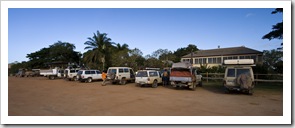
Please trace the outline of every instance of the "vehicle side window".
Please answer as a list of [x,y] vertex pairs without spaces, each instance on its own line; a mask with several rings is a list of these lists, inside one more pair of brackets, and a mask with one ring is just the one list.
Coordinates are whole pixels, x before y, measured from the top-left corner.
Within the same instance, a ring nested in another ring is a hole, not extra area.
[[235,69],[228,69],[227,76],[228,77],[235,77]]
[[153,77],[157,76],[157,72],[149,72],[149,76]]
[[75,70],[70,70],[70,73],[75,73]]
[[85,74],[90,74],[90,71],[85,71]]
[[124,73],[128,73],[129,72],[128,68],[125,68],[124,71]]
[[96,72],[95,71],[91,71],[91,74],[96,74]]
[[101,72],[100,71],[96,71],[96,74],[101,74]]
[[108,72],[108,74],[112,73],[116,74],[117,70],[118,69],[109,69]]
[[123,73],[123,69],[120,68],[119,71],[119,73]]

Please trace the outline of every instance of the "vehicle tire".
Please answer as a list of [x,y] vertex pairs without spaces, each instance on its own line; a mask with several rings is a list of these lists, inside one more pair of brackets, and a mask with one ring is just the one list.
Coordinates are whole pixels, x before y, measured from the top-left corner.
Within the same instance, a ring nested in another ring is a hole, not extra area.
[[92,81],[92,78],[88,78],[87,81],[89,83],[93,82]]
[[77,77],[75,75],[73,78],[74,81],[78,81]]
[[230,90],[228,88],[224,87],[224,92],[225,94],[229,94],[230,92]]
[[154,88],[157,88],[158,84],[156,80],[154,80],[152,84],[153,89]]
[[126,79],[124,78],[123,77],[120,81],[121,86],[122,85],[126,85]]
[[202,87],[202,81],[199,82],[199,87]]
[[253,89],[249,89],[248,91],[248,95],[253,95],[254,91]]
[[191,90],[195,91],[196,87],[196,84],[194,83],[192,83],[192,87]]
[[50,80],[54,80],[55,78],[56,77],[52,75],[50,76],[49,77]]

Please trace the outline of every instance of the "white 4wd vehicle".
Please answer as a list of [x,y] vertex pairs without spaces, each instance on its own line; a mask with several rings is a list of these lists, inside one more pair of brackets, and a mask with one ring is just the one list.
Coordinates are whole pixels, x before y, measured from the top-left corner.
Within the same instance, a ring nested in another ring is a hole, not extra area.
[[141,70],[137,72],[135,79],[136,84],[139,85],[152,85],[153,88],[156,88],[160,82],[161,84],[162,82],[162,80],[161,75],[159,71],[151,70]]
[[254,76],[252,68],[252,66],[256,66],[254,64],[254,60],[252,59],[241,59],[237,60],[226,60],[225,59],[224,64],[226,67],[225,74],[223,82],[223,85],[225,89],[225,93],[229,93],[232,91],[240,91],[248,93],[250,95],[251,95],[255,92],[253,91],[254,87]]
[[109,67],[107,73],[107,79],[110,80],[114,85],[114,83],[118,83],[124,85],[125,85],[127,81],[130,82],[134,82],[135,80],[135,75],[133,69],[129,67]]
[[93,81],[94,80],[102,80],[102,73],[98,70],[82,70],[78,71],[77,75],[77,79],[82,82],[89,82],[89,83]]
[[67,80],[73,80],[77,81],[77,74],[79,70],[80,69],[65,69],[64,72],[64,78]]

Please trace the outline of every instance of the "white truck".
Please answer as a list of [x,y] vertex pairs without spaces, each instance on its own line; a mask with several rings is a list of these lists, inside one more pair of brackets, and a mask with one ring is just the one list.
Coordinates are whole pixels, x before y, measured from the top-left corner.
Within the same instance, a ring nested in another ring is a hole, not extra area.
[[195,89],[197,85],[202,86],[202,84],[201,77],[203,76],[197,74],[197,70],[192,68],[192,65],[188,62],[180,62],[178,63],[174,63],[172,66],[170,74],[170,82],[171,86],[176,87],[187,87],[193,90],[195,90]]
[[58,67],[53,68],[55,69],[44,70],[40,70],[40,75],[43,76],[47,77],[52,80],[56,78],[57,78],[59,69]]

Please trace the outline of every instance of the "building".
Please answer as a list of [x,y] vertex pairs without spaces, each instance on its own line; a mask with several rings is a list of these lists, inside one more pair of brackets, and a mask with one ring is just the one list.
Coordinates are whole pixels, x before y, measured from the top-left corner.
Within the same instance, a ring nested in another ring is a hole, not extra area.
[[253,49],[248,48],[244,46],[239,47],[221,48],[206,50],[200,50],[192,53],[192,55],[190,54],[183,56],[181,59],[182,62],[186,61],[190,62],[192,57],[193,59],[193,66],[195,67],[199,67],[203,64],[207,64],[207,66],[211,66],[210,67],[222,65],[223,61],[229,59],[254,59],[254,63],[257,64],[262,64],[262,58],[263,52],[258,51]]

